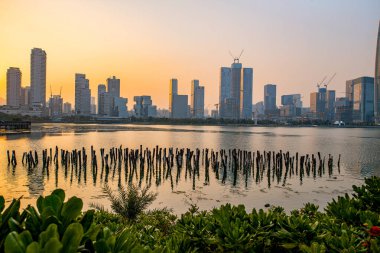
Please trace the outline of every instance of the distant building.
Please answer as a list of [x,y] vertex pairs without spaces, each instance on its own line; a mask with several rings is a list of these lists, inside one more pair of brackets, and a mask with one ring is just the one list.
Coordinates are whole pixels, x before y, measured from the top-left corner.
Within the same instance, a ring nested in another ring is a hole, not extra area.
[[230,98],[231,76],[231,68],[227,67],[222,67],[221,70],[220,80],[219,93],[219,116],[222,118],[226,117],[226,105],[225,103],[226,99]]
[[375,71],[374,90],[374,114],[376,123],[380,123],[380,20],[379,22],[379,26],[378,30],[377,43],[376,56],[375,67]]
[[191,111],[191,117],[196,118],[203,118],[204,116],[204,87],[199,85],[199,80],[192,80],[191,85],[191,99],[190,103]]
[[96,108],[95,97],[91,97],[91,114],[96,114]]
[[171,116],[170,111],[166,109],[157,109],[157,117],[162,118],[170,118]]
[[353,122],[352,121],[352,109],[351,109],[349,100],[345,97],[338,97],[340,98],[336,98],[335,107],[335,121],[342,121],[345,123]]
[[18,68],[12,67],[7,69],[7,74],[6,91],[7,95],[6,99],[6,103],[8,106],[17,107],[17,109],[20,105],[20,99],[21,91],[20,93],[21,87],[21,79],[22,75],[20,69]]
[[276,85],[274,84],[268,84],[264,86],[264,111],[265,115],[269,116],[273,116],[277,115],[276,95]]
[[326,105],[325,110],[326,116],[325,114],[325,119],[331,122],[333,122],[335,118],[335,106],[336,94],[335,90],[327,90],[326,95]]
[[105,111],[106,112],[107,112],[111,111],[105,107],[105,99],[103,94],[106,93],[106,86],[103,84],[99,84],[98,87],[98,109],[97,111],[99,115],[106,115]]
[[302,103],[300,94],[291,94],[289,95],[285,95],[281,96],[281,103],[282,107],[280,109],[280,116],[285,117],[293,117],[300,116],[301,114]]
[[91,111],[91,91],[89,88],[89,80],[87,79],[85,74],[80,74],[76,73],[75,76],[75,114],[82,115],[90,115]]
[[310,95],[310,110],[311,114],[314,119],[326,120],[331,122],[334,121],[335,117],[335,90],[327,90],[327,88],[318,88],[318,92],[312,92]]
[[66,101],[63,105],[63,113],[68,115],[72,113],[72,108],[71,103],[67,102]]
[[254,105],[253,106],[253,112],[255,115],[255,117],[264,115],[264,103],[265,102],[261,101],[259,102]]
[[120,97],[120,79],[119,79],[114,76],[112,78],[108,78],[107,80],[108,92],[114,97]]
[[127,107],[128,99],[126,98],[120,97],[120,80],[113,76],[112,78],[108,78],[107,81],[108,91],[104,84],[98,84],[98,115],[104,117],[117,117],[124,118],[129,117],[128,109]]
[[253,79],[253,68],[242,68],[242,65],[237,57],[232,64],[230,68],[224,67],[221,68],[220,84],[219,93],[219,115],[221,118],[238,119],[248,119],[252,118],[252,101]]
[[357,123],[364,122],[372,122],[374,114],[374,78],[370,77],[360,77],[346,82],[346,95],[352,109],[352,120]]
[[128,111],[127,105],[128,101],[128,99],[127,98],[119,97],[113,97],[114,101],[113,116],[121,118],[126,118],[129,116]]
[[144,118],[151,117],[156,117],[157,115],[157,107],[152,104],[152,100],[150,96],[135,96],[134,99],[135,103],[134,108],[134,113],[136,117],[140,117]]
[[243,68],[242,74],[243,78],[241,87],[240,92],[241,92],[240,97],[241,97],[240,112],[240,118],[245,119],[252,119],[252,101],[253,101],[252,97],[253,93],[253,69],[251,68]]
[[30,86],[24,86],[26,87],[21,87],[20,94],[20,105],[25,106],[31,105],[30,104],[30,95],[31,93]]
[[188,100],[188,96],[186,95],[178,95],[178,80],[176,79],[172,79],[170,80],[169,89],[169,109],[171,116],[171,118],[188,118],[189,109]]
[[54,95],[49,98],[49,116],[52,117],[60,117],[62,114],[63,104],[63,100],[61,96],[59,95]]
[[46,105],[46,52],[39,48],[33,48],[31,52],[31,105],[34,107],[45,107]]

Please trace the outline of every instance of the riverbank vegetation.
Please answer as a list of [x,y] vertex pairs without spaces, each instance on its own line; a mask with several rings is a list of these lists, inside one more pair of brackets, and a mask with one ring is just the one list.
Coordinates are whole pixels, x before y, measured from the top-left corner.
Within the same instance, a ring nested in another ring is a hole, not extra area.
[[[338,197],[329,202],[324,210],[319,210],[318,206],[308,203],[303,208],[287,213],[280,207],[273,207],[267,210],[253,210],[248,213],[243,205],[233,206],[228,204],[208,211],[200,211],[195,205],[178,218],[166,209],[143,212],[144,208],[140,208],[137,215],[133,216],[116,214],[111,212],[90,210],[83,212],[83,201],[75,196],[67,200],[64,191],[60,189],[53,191],[51,195],[39,198],[35,206],[28,206],[25,210],[20,209],[20,199],[15,199],[5,208],[4,198],[0,196],[0,252],[118,252],[316,252],[380,252],[380,178],[374,177],[365,180],[363,186],[353,186],[353,194]],[[131,191],[139,191],[136,187]],[[109,194],[117,198],[121,196]],[[128,204],[122,207],[128,209]],[[121,194],[128,194],[129,190]],[[129,196],[124,196],[126,201]]]

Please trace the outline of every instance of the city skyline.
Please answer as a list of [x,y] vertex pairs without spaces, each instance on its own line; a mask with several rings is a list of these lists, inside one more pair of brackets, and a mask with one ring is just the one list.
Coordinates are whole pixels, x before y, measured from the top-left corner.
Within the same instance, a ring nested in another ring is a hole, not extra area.
[[[380,2],[374,1],[336,1],[330,2],[295,1],[283,3],[279,1],[258,2],[238,1],[238,4],[210,1],[201,5],[188,2],[174,3],[163,1],[157,6],[154,2],[136,3],[113,2],[104,6],[102,1],[64,2],[58,1],[54,3],[39,1],[33,2],[35,12],[28,12],[31,3],[23,1],[2,1],[0,5],[1,12],[0,19],[0,32],[6,35],[0,46],[0,97],[5,98],[6,86],[6,70],[10,67],[19,67],[22,73],[22,87],[30,86],[29,52],[32,47],[42,48],[48,54],[47,69],[47,89],[51,86],[54,94],[58,93],[61,86],[64,100],[74,104],[74,73],[85,73],[90,82],[90,88],[93,92],[107,77],[116,76],[121,80],[121,95],[132,101],[134,96],[144,94],[152,95],[152,99],[159,108],[168,108],[167,91],[167,80],[173,77],[179,79],[180,94],[191,94],[190,80],[199,79],[205,87],[205,107],[212,110],[218,101],[219,67],[229,65],[233,60],[228,52],[237,53],[244,49],[241,61],[244,65],[252,67],[255,74],[253,82],[253,104],[263,100],[264,84],[277,83],[278,94],[301,93],[304,97],[304,107],[309,105],[308,93],[317,90],[316,84],[326,75],[338,74],[330,87],[338,92],[344,91],[346,81],[359,76],[374,76],[376,41],[378,31]],[[80,7],[88,8],[87,21],[82,21]],[[15,19],[22,14],[32,22],[27,26],[20,20]],[[96,24],[97,19],[103,15],[108,18],[106,24]],[[168,13],[174,13],[178,24],[172,23]],[[62,15],[70,8],[71,14],[67,21]],[[46,18],[38,16],[46,10]],[[193,23],[191,17],[198,17]],[[49,17],[53,21],[45,22]],[[357,18],[352,20],[353,13]]]

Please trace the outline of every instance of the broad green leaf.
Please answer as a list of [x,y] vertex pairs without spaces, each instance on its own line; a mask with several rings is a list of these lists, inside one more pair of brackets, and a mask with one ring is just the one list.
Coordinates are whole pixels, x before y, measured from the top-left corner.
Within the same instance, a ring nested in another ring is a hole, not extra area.
[[44,248],[46,243],[47,243],[50,239],[55,238],[59,240],[59,236],[58,229],[56,224],[50,224],[44,232],[42,232],[39,236],[39,241],[41,248]]
[[28,233],[29,233],[29,236],[27,235],[25,234],[22,236],[16,232],[13,232],[9,233],[5,239],[5,245],[4,243],[5,252],[10,253],[21,253],[25,252],[26,248],[30,242],[28,244],[28,238],[30,236],[31,241],[32,241],[29,231],[24,231]]
[[37,200],[37,208],[40,214],[43,212],[44,206],[44,197],[40,196]]
[[42,249],[42,253],[60,253],[63,247],[62,243],[57,239],[59,238],[52,238],[44,245],[46,246]]
[[65,194],[64,190],[60,189],[57,189],[53,191],[51,195],[55,195],[59,197],[60,198],[62,203],[63,203],[65,198]]
[[76,252],[81,241],[83,236],[83,229],[81,224],[77,223],[71,223],[67,228],[63,236],[62,241],[63,246],[62,251],[62,253],[72,253]]
[[77,218],[80,214],[83,206],[83,202],[81,199],[74,196],[75,197],[70,198],[66,203],[64,203],[61,213],[62,216],[64,220],[64,224],[68,224],[71,221]]
[[54,211],[55,215],[58,216],[63,203],[59,196],[57,195],[51,195],[46,197],[45,196],[44,203],[44,208],[51,207]]
[[80,222],[82,225],[85,232],[88,230],[93,222],[95,210],[88,210],[84,215]]
[[41,251],[40,245],[36,242],[32,242],[32,243],[28,245],[26,249],[26,253],[40,253]]

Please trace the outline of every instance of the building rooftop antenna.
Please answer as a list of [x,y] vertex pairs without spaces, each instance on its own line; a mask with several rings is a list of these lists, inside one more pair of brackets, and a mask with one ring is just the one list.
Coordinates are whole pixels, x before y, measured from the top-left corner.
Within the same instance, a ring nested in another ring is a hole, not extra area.
[[234,56],[231,52],[230,50],[229,53],[233,59],[234,61],[234,63],[239,63],[241,57],[244,51],[244,49],[243,49],[238,57]]

